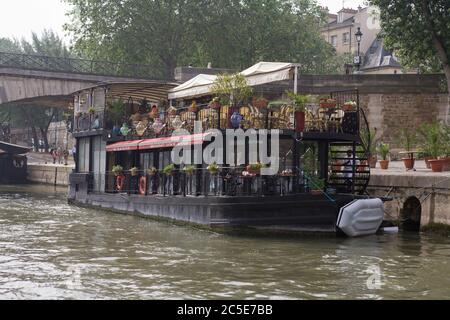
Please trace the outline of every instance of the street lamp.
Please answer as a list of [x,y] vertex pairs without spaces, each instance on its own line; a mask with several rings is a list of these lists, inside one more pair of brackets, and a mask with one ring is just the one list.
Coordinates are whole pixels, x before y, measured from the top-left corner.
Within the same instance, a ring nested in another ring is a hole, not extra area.
[[361,62],[360,49],[360,45],[362,38],[363,35],[359,27],[358,26],[357,31],[355,34],[357,43],[358,43],[358,54],[354,61],[357,66],[357,70],[360,71]]

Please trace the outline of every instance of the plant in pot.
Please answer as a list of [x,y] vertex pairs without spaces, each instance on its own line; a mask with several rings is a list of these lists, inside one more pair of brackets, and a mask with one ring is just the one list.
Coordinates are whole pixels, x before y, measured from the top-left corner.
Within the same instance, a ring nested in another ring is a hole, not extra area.
[[234,74],[219,74],[216,79],[212,85],[210,90],[220,101],[229,102],[230,107],[234,108],[243,105],[246,100],[252,95],[252,88],[248,85],[246,77],[239,73]]
[[156,167],[152,167],[147,170],[147,174],[150,176],[154,176],[158,173],[158,169],[154,168]]
[[255,97],[252,99],[252,103],[253,107],[260,109],[264,109],[268,107],[269,101],[263,97]]
[[134,167],[130,169],[131,176],[135,177],[138,176],[139,172],[139,169],[136,167]]
[[251,174],[259,175],[261,170],[263,167],[263,165],[259,162],[255,164],[249,164],[246,168],[247,172],[249,172]]
[[219,97],[214,97],[209,104],[209,106],[212,110],[213,109],[217,110],[221,108],[221,104],[220,99]]
[[195,170],[195,166],[191,165],[188,165],[183,168],[183,172],[188,176],[192,176]]
[[[443,127],[441,123],[436,121],[436,122],[422,124],[419,129],[420,142],[422,151],[426,154],[425,161],[428,168],[433,170],[431,160],[438,160],[438,158],[444,151],[445,140],[444,135]],[[442,171],[439,161],[434,161],[434,171]]]
[[324,191],[326,184],[324,179],[314,178],[310,178],[309,181],[309,187],[311,191],[310,191],[312,195],[321,195]]
[[354,101],[348,101],[344,103],[342,107],[342,110],[347,112],[354,111],[355,111],[357,107],[357,103]]
[[172,176],[175,169],[175,168],[174,164],[170,164],[165,167],[164,167],[162,172],[167,176]]
[[119,165],[114,165],[116,166],[113,166],[112,170],[113,174],[117,177],[118,176],[122,176],[123,174],[123,167]]
[[309,95],[305,95],[297,94],[292,92],[288,92],[288,96],[292,101],[295,107],[295,115],[296,131],[299,132],[303,132],[305,128],[305,118],[306,104],[310,102],[311,102],[311,96]]
[[402,158],[403,161],[406,169],[410,170],[414,169],[415,163],[414,153],[413,148],[416,146],[417,142],[417,136],[416,132],[409,128],[403,128],[399,131],[399,135],[398,135],[400,142],[403,146],[408,157],[406,158]]
[[188,109],[189,112],[193,112],[194,113],[198,112],[198,109],[196,101],[194,100]]
[[371,168],[376,168],[376,164],[378,160],[377,157],[377,147],[376,149],[377,141],[376,136],[377,132],[376,129],[366,129],[362,131],[361,137],[362,143],[366,150],[368,151],[369,155],[369,164]]
[[386,170],[387,170],[389,166],[389,162],[388,157],[390,152],[390,148],[389,145],[382,142],[381,142],[378,148],[378,150],[382,159],[381,161],[380,159],[380,165],[381,169]]
[[219,170],[219,168],[217,164],[215,163],[210,164],[207,168],[207,170],[208,170],[210,174],[216,174]]

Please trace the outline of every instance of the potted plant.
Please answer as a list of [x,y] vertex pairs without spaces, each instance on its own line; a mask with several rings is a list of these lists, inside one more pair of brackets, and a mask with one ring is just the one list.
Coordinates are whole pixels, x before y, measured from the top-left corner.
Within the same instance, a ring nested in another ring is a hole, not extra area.
[[175,168],[174,164],[170,164],[165,167],[164,168],[162,172],[167,176],[171,176],[173,173],[175,169]]
[[155,176],[158,172],[158,170],[154,167],[152,167],[147,170],[147,174],[150,176]]
[[116,177],[119,176],[123,175],[123,167],[119,165],[115,165],[114,167],[113,165],[112,171],[113,173]]
[[120,100],[115,100],[108,104],[108,108],[107,115],[109,120],[113,122],[115,127],[119,129],[114,133],[119,134],[120,134],[120,124],[119,124],[123,119],[125,111],[125,105],[122,99],[118,99]]
[[[420,126],[419,130],[419,134],[421,138],[421,147],[423,151],[426,155],[425,160],[427,167],[433,169],[430,160],[437,160],[439,156],[445,152],[445,145],[444,128],[440,122],[433,122],[431,123],[425,123]],[[443,169],[438,161],[434,161],[434,170],[439,172]]]
[[231,108],[238,107],[244,103],[252,94],[252,88],[248,85],[246,77],[239,73],[234,74],[219,74],[209,90],[225,104],[229,104]]
[[186,175],[191,176],[192,176],[195,170],[195,166],[191,165],[190,165],[183,167],[183,171]]
[[329,98],[321,98],[319,103],[321,108],[335,108],[337,103],[336,100],[337,99]]
[[167,113],[171,116],[173,116],[177,114],[177,109],[175,107],[171,106],[167,111]]
[[267,108],[269,101],[263,97],[255,97],[252,99],[252,103],[253,107],[260,109],[264,109]]
[[314,179],[310,179],[309,182],[310,191],[312,195],[320,195],[324,192],[325,186],[325,181],[324,179],[320,179],[316,178]]
[[387,170],[389,166],[389,162],[388,158],[390,151],[389,145],[382,142],[379,146],[378,149],[382,160],[380,160],[380,165],[381,169],[386,170]]
[[411,129],[407,128],[402,128],[399,133],[399,137],[400,141],[404,148],[406,153],[410,155],[406,158],[402,159],[407,170],[412,170],[414,167],[415,163],[415,159],[413,153],[413,149],[415,146],[417,141],[417,137],[416,132]]
[[362,142],[369,154],[369,164],[371,168],[376,168],[377,159],[376,140],[376,136],[377,132],[376,129],[367,129],[362,132],[361,137]]
[[213,109],[217,110],[221,108],[221,105],[219,97],[214,97],[209,104],[209,107]]
[[303,132],[305,128],[305,118],[306,104],[310,102],[311,101],[311,97],[310,95],[306,95],[296,94],[292,92],[288,92],[288,96],[292,101],[294,104],[295,108],[295,115],[296,131],[299,132]]
[[246,168],[247,172],[249,172],[251,174],[259,175],[261,170],[263,167],[263,165],[259,162],[255,164],[249,164]]
[[94,115],[96,111],[94,107],[90,107],[88,110],[88,112],[90,115]]
[[198,112],[198,109],[196,101],[194,100],[188,109],[189,112],[193,112],[194,113]]
[[355,111],[357,107],[357,103],[354,101],[348,101],[344,103],[342,107],[342,110],[347,112],[348,111]]
[[138,176],[139,172],[139,169],[136,167],[134,167],[130,169],[131,176],[136,177],[134,176]]
[[207,167],[207,171],[208,170],[210,174],[216,174],[219,170],[219,168],[217,164],[215,163],[211,164]]

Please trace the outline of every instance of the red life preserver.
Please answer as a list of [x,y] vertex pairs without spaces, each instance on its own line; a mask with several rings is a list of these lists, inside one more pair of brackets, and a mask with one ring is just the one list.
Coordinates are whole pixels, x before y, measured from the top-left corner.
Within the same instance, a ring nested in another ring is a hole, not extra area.
[[147,189],[147,177],[143,176],[142,176],[139,181],[139,191],[141,195],[146,195]]
[[123,190],[125,180],[125,176],[123,175],[119,175],[118,177],[117,175],[116,182],[116,187],[119,192]]

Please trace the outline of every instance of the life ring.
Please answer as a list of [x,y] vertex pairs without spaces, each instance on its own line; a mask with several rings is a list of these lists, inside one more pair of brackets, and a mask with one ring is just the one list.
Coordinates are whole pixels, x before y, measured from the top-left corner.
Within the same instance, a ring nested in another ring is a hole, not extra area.
[[141,195],[146,195],[147,189],[147,177],[143,176],[142,176],[139,181],[139,191]]
[[124,175],[120,175],[116,177],[116,185],[117,191],[121,192],[122,190],[123,192],[123,189],[125,181],[125,177]]

